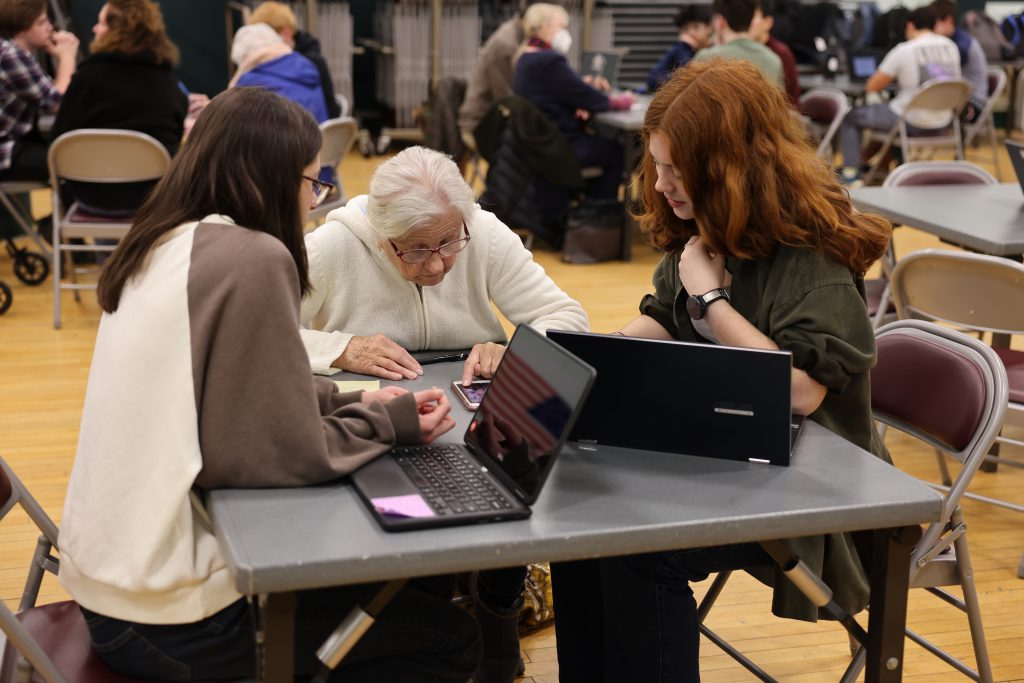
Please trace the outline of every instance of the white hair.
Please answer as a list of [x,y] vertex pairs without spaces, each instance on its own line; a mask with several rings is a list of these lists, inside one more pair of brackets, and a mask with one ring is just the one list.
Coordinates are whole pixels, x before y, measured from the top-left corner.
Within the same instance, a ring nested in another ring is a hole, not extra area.
[[432,223],[455,208],[468,225],[475,208],[473,193],[454,161],[447,155],[422,146],[414,146],[405,149],[379,166],[371,178],[367,208],[367,214],[371,227],[381,238],[391,240],[400,239],[419,227]]
[[547,3],[536,3],[527,8],[523,16],[523,28],[526,40],[528,40],[535,37],[541,28],[546,24],[559,19],[568,24],[569,16],[565,8],[559,5]]
[[240,67],[256,51],[274,45],[283,43],[282,37],[271,27],[265,23],[257,23],[241,27],[236,33],[233,40],[231,51],[231,60]]

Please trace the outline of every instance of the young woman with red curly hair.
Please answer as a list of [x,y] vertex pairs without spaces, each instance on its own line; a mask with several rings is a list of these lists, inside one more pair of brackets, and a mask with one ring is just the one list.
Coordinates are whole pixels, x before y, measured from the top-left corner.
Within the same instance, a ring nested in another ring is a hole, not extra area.
[[[864,271],[884,253],[892,228],[882,217],[857,213],[834,173],[814,153],[782,90],[742,60],[690,64],[662,86],[647,110],[643,132],[646,151],[638,174],[644,209],[637,218],[654,245],[666,251],[654,275],[655,292],[641,300],[640,315],[622,328],[621,335],[791,351],[793,359],[792,408],[881,458],[889,458],[872,424],[869,373],[875,362],[875,341],[864,298]],[[747,569],[774,588],[773,612],[789,618],[816,620],[818,610],[789,582],[757,543],[554,565],[553,574],[560,678],[563,682],[615,680],[698,681],[698,618],[690,583],[722,570]],[[856,543],[848,533],[787,540],[792,549],[833,588],[838,603],[855,613],[867,605],[868,585]]]

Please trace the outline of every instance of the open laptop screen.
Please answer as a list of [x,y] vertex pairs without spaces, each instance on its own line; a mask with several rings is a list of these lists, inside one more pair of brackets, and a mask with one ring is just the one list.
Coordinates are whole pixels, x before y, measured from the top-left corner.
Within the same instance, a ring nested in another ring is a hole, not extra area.
[[563,445],[592,380],[593,370],[557,346],[528,328],[521,328],[509,344],[490,387],[467,430],[465,441],[476,456],[528,502],[534,501],[553,461],[552,455]]

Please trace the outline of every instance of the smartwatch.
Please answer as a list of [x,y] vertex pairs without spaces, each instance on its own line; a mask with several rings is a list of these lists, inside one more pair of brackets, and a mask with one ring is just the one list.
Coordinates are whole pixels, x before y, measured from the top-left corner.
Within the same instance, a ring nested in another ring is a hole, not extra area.
[[692,295],[687,298],[686,303],[686,308],[689,315],[693,320],[700,320],[704,318],[708,307],[714,302],[723,299],[729,302],[730,298],[728,291],[723,288],[715,288],[701,295]]

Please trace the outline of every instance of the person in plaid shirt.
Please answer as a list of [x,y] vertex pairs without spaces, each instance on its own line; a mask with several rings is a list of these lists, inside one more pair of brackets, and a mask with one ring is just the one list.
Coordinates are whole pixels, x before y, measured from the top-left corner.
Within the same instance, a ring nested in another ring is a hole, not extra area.
[[[73,74],[79,41],[72,33],[54,30],[47,16],[45,0],[0,0],[0,119],[0,180],[48,180],[47,145],[36,129],[36,118],[39,111],[52,112],[56,110]],[[56,73],[53,79],[46,75],[31,51],[44,48],[57,62]]]

